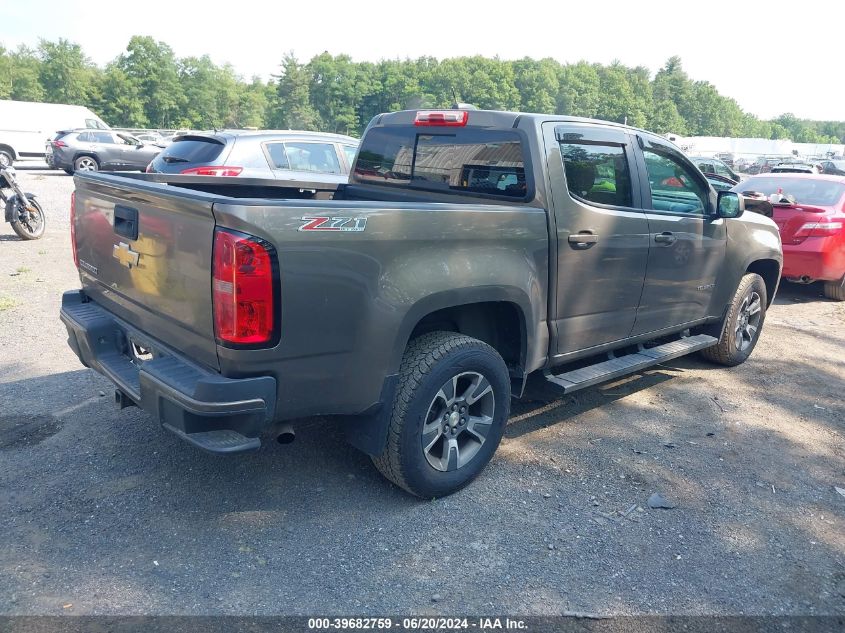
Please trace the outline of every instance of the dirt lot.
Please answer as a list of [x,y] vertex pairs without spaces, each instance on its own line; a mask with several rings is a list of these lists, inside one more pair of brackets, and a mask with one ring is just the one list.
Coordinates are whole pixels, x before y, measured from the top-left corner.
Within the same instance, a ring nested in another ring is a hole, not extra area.
[[[563,397],[541,379],[533,380],[526,400],[516,403],[503,445],[487,470],[472,486],[449,498],[427,502],[413,499],[382,479],[365,456],[344,444],[335,426],[319,419],[301,421],[294,445],[266,444],[259,453],[225,458],[208,455],[179,442],[138,409],[115,410],[108,382],[80,365],[68,348],[58,314],[61,291],[78,286],[69,248],[68,205],[73,181],[62,172],[21,170],[25,189],[36,192],[48,213],[47,235],[38,242],[20,243],[7,224],[0,226],[0,530],[0,614],[267,614],[492,613],[845,614],[845,497],[833,487],[845,488],[845,305],[823,300],[817,287],[784,286],[768,316],[762,338],[749,363],[734,369],[717,368],[695,358],[679,360],[614,384]],[[646,501],[656,491],[678,505],[674,510],[649,510]]]

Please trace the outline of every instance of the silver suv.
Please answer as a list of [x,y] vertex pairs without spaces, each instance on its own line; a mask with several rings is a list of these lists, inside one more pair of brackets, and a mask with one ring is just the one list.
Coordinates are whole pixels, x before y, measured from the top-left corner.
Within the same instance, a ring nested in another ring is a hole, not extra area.
[[217,132],[188,134],[175,137],[170,145],[150,163],[147,171],[153,173],[220,176],[329,182],[346,182],[358,145],[358,140],[345,135],[299,131],[258,131],[226,130]]

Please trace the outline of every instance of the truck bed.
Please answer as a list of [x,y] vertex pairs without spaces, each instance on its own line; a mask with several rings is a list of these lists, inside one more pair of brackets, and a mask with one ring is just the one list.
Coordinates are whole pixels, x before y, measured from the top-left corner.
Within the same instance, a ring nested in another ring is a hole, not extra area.
[[[307,182],[286,183],[188,176],[76,174],[75,230],[83,294],[138,331],[152,333],[161,344],[224,376],[270,375],[278,382],[278,409],[285,416],[360,413],[380,403],[385,377],[396,373],[404,345],[419,317],[459,299],[463,302],[508,297],[527,315],[528,336],[545,348],[548,239],[545,209],[523,204],[483,204],[477,200],[433,202],[431,193],[379,196],[398,200],[367,200],[368,187]],[[219,230],[241,232],[265,241],[278,253],[281,334],[278,344],[266,349],[236,349],[219,344],[214,333],[211,268],[214,234]],[[137,236],[126,232],[126,215],[136,217]],[[543,363],[545,355],[523,359],[534,370]],[[315,411],[315,392],[323,394]],[[330,230],[331,223],[342,225],[339,230]]]

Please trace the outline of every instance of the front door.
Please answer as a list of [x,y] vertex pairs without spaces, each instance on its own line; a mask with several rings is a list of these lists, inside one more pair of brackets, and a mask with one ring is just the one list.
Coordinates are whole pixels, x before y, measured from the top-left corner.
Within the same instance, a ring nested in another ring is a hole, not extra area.
[[550,306],[555,334],[554,355],[559,356],[626,338],[633,327],[645,276],[649,245],[649,231],[637,184],[635,159],[630,136],[621,128],[583,123],[551,123],[544,124],[544,134],[556,230],[557,259],[553,273],[556,293]]
[[715,199],[709,186],[689,160],[673,147],[639,136],[642,143],[642,153],[637,158],[643,178],[643,194],[650,234],[650,247],[646,279],[632,334],[637,335],[696,321],[709,315],[710,301],[725,255],[727,232],[724,220],[714,216]]

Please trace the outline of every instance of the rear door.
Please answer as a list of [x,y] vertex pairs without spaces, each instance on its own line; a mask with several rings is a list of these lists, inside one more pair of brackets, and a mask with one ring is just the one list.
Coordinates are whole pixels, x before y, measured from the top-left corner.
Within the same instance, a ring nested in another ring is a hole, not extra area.
[[114,134],[107,131],[92,131],[87,134],[92,140],[91,150],[96,153],[101,168],[115,168],[120,167],[123,159],[121,149]]
[[597,125],[548,122],[543,126],[556,228],[557,249],[556,298],[552,307],[552,321],[556,331],[556,356],[627,338],[634,324],[645,276],[649,245],[649,231],[635,177],[636,170],[630,138],[623,129]]
[[634,336],[695,321],[711,315],[707,314],[718,274],[725,256],[727,235],[725,220],[715,217],[715,196],[705,178],[679,150],[654,138],[636,135],[643,145],[637,156],[650,235],[648,270],[633,332]]
[[76,176],[74,233],[83,288],[88,296],[140,330],[153,332],[165,343],[212,367],[218,366],[213,326],[211,295],[211,265],[215,222],[212,213],[214,197],[208,194],[102,174],[86,174]]

